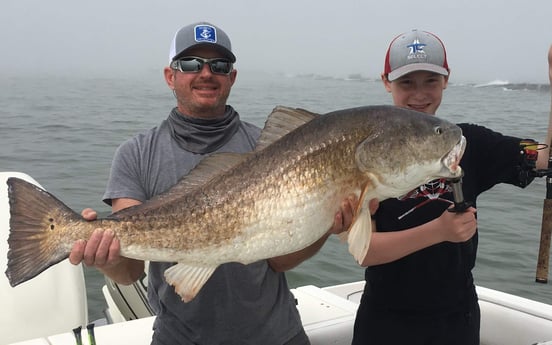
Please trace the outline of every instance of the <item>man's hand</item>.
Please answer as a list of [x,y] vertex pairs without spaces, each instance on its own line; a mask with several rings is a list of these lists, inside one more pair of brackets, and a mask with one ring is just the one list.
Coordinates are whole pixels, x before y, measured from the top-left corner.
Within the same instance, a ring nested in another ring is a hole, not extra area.
[[[114,233],[111,229],[105,229],[97,228],[92,234],[88,240],[79,240],[75,242],[69,256],[69,260],[72,264],[76,265],[82,262],[88,266],[93,266],[99,269],[105,269],[117,265],[121,261],[120,252],[120,244]],[[81,213],[82,217],[89,221],[97,219],[97,212],[90,208],[86,208]]]
[[340,209],[334,216],[334,222],[333,226],[329,229],[328,233],[333,234],[338,234],[342,232],[347,231],[351,225],[353,220],[355,211],[357,207],[358,202],[358,198],[354,194],[350,194],[346,199],[342,201]]
[[[345,231],[349,230],[355,217],[355,213],[358,207],[358,203],[359,201],[356,195],[352,194],[342,201],[340,210],[335,214],[334,219],[334,223],[332,227],[329,231],[330,234],[338,234]],[[369,203],[369,210],[371,215],[375,214],[379,206],[379,202],[378,199],[372,199]]]

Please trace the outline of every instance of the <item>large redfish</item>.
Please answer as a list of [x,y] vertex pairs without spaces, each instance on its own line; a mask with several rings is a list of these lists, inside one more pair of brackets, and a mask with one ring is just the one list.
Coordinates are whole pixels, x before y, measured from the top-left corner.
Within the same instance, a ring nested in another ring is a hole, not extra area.
[[328,231],[343,199],[352,193],[358,194],[360,202],[348,234],[349,250],[358,262],[362,261],[367,252],[371,235],[371,221],[367,205],[371,198],[385,199],[399,196],[433,179],[459,176],[462,172],[458,165],[465,146],[460,128],[437,117],[390,106],[373,106],[341,110],[319,116],[303,110],[277,107],[267,120],[255,151],[248,154],[215,154],[204,159],[199,165],[167,192],[137,206],[126,209],[102,219],[87,221],[48,192],[17,178],[7,179],[11,213],[7,275],[12,286],[25,282],[67,257],[75,241],[88,238],[93,230],[99,227],[112,229],[121,243],[121,256],[144,260],[179,262],[164,272],[167,282],[173,285],[184,301],[192,300],[218,266],[228,262],[248,263],[297,251],[313,243]]

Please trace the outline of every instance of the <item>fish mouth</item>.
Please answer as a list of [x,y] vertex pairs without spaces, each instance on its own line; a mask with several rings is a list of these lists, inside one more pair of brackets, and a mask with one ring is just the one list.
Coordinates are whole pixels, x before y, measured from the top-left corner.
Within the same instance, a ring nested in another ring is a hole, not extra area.
[[462,174],[462,170],[459,164],[464,152],[466,145],[466,138],[462,135],[458,143],[442,158],[442,162],[444,166],[448,169],[452,176],[449,177],[460,177]]

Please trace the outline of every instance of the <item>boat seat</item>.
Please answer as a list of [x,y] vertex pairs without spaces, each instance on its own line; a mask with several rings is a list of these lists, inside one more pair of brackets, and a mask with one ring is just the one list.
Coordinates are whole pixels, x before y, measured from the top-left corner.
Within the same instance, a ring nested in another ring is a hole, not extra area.
[[[7,344],[27,339],[43,337],[51,334],[62,333],[69,331],[76,327],[86,325],[88,321],[87,299],[83,269],[81,265],[75,266],[65,260],[49,268],[34,278],[15,287],[11,287],[7,278],[4,274],[0,274],[0,304],[2,308],[0,315],[0,344]],[[33,178],[26,174],[15,172],[0,172],[0,254],[0,266],[3,272],[7,265],[7,260],[10,211],[6,181],[10,177],[17,177],[40,186]]]
[[147,274],[148,266],[146,261],[145,271],[139,280],[130,285],[125,285],[119,284],[107,277],[105,278],[106,284],[103,289],[104,296],[106,297],[108,308],[106,314],[109,323],[113,323],[138,319],[155,315],[148,301],[147,294]]

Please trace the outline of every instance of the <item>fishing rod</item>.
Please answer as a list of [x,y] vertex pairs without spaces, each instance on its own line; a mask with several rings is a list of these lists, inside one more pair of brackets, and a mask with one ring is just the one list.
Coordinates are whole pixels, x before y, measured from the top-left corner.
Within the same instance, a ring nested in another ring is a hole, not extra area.
[[546,193],[543,205],[543,212],[541,226],[541,234],[540,238],[535,281],[539,283],[547,284],[548,278],[552,229],[552,150],[549,150],[548,164],[547,169],[536,169],[536,163],[538,156],[538,151],[552,146],[548,146],[544,144],[540,144],[532,140],[524,139],[520,143],[522,157],[519,174],[522,185],[527,185],[536,177],[546,177]]
[[[546,196],[543,205],[543,212],[541,230],[541,234],[535,281],[539,283],[547,283],[548,281],[549,261],[552,230],[552,174],[546,174]],[[549,80],[552,88],[552,46],[550,46],[548,53]],[[552,139],[549,148],[548,167],[549,172],[552,168]],[[549,125],[549,131],[548,135],[550,136],[550,129],[552,114],[552,100],[551,102]]]
[[[549,262],[552,233],[552,150],[549,151],[548,164],[548,169],[536,169],[536,163],[538,155],[538,151],[548,147],[531,140],[522,140],[520,144],[522,158],[519,171],[520,184],[524,186],[528,185],[535,177],[546,177],[546,196],[544,200],[540,242],[535,281],[539,283],[548,283]],[[447,209],[451,212],[463,212],[474,204],[464,199],[462,188],[462,176],[449,179],[452,190],[454,201],[454,207]]]
[[542,170],[535,170],[535,176],[540,177],[546,176],[546,195],[543,204],[543,211],[541,227],[541,233],[538,256],[535,282],[546,284],[548,281],[549,264],[552,228],[552,150],[550,150],[548,160],[548,169]]
[[[96,345],[96,341],[94,331],[94,323],[89,323],[86,327],[88,334],[88,341],[89,345]],[[76,345],[83,345],[81,331],[83,328],[82,326],[78,326],[72,330],[76,341]]]

